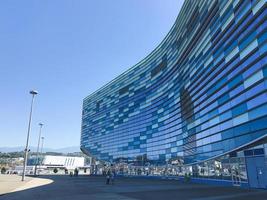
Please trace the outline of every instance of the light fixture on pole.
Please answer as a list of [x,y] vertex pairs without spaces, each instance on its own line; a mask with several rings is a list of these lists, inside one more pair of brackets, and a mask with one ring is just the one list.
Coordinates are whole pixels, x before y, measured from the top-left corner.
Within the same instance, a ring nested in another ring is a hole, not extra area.
[[34,174],[36,177],[37,173],[37,167],[39,164],[39,149],[40,145],[41,133],[42,127],[44,124],[43,123],[39,123],[40,128],[39,131],[38,143],[37,147],[36,158],[35,165]]
[[27,165],[28,153],[29,149],[28,151],[29,137],[31,128],[32,114],[33,108],[34,98],[36,94],[37,96],[38,92],[33,90],[31,91],[30,92],[31,96],[32,94],[32,98],[30,112],[28,127],[27,136],[25,151],[24,149],[24,157],[23,170],[22,177],[22,181],[26,180],[25,179],[26,165]]

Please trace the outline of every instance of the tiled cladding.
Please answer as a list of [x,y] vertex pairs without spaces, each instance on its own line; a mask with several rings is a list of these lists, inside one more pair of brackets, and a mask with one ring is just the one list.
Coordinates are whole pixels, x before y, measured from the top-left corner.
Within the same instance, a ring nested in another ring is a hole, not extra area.
[[94,93],[85,98],[83,104],[81,144],[83,150],[102,160],[110,161],[125,158],[129,161],[136,159],[136,157],[145,155],[150,162],[163,163],[172,158],[183,158],[186,164],[197,162],[221,155],[267,135],[267,57],[266,53],[267,45],[267,13],[265,0],[237,0],[231,1],[217,0],[186,0],[173,27],[163,41],[150,55],[121,75]]

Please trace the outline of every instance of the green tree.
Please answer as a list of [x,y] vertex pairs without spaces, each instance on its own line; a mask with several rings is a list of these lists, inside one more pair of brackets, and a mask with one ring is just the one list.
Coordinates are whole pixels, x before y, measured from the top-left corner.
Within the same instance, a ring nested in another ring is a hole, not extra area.
[[6,169],[7,168],[3,167],[1,169],[1,174],[5,174],[6,173]]
[[56,168],[54,168],[53,172],[56,173],[58,172],[58,169]]

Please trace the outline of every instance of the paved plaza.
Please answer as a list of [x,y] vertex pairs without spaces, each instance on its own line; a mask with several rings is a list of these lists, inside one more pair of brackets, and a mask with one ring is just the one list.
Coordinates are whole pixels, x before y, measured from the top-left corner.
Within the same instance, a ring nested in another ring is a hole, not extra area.
[[24,181],[26,182],[21,182],[21,177],[17,175],[4,175],[0,174],[0,195],[10,192],[14,191],[18,188],[26,184],[33,179],[29,177]]
[[0,174],[0,197],[4,194],[17,192],[32,188],[43,186],[49,184],[50,184],[54,181],[51,179],[41,178],[37,178],[27,177],[22,183],[21,178],[21,176],[15,175],[4,175]]
[[[217,200],[221,199],[234,200],[249,200],[253,199],[262,200],[267,200],[267,190],[255,190],[243,189],[232,187],[222,187],[199,184],[184,183],[174,180],[159,180],[140,178],[117,178],[114,185],[105,185],[105,177],[95,176],[84,176],[74,177],[54,175],[55,176],[46,176],[40,177],[50,181],[52,183],[46,185],[2,195],[0,196],[0,200],[77,200],[138,200],[136,199],[145,200],[157,200],[161,199],[166,200],[170,199],[185,200],[191,199],[194,200]],[[0,187],[2,187],[3,181]]]

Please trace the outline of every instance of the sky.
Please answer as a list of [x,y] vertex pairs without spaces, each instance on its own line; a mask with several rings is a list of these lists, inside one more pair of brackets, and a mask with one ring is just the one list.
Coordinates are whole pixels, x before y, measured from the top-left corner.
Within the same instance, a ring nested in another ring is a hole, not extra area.
[[80,140],[82,103],[84,98],[138,62],[151,52],[162,41],[174,23],[184,0],[65,0],[11,0],[0,0],[0,135],[0,147],[24,146],[26,142],[27,128],[29,116],[31,97],[28,91],[35,89],[40,93],[35,97],[32,125],[30,136],[30,146],[36,146],[38,138],[38,122],[44,123],[42,134],[45,138],[44,146],[48,148],[59,148],[71,146],[79,146]]

